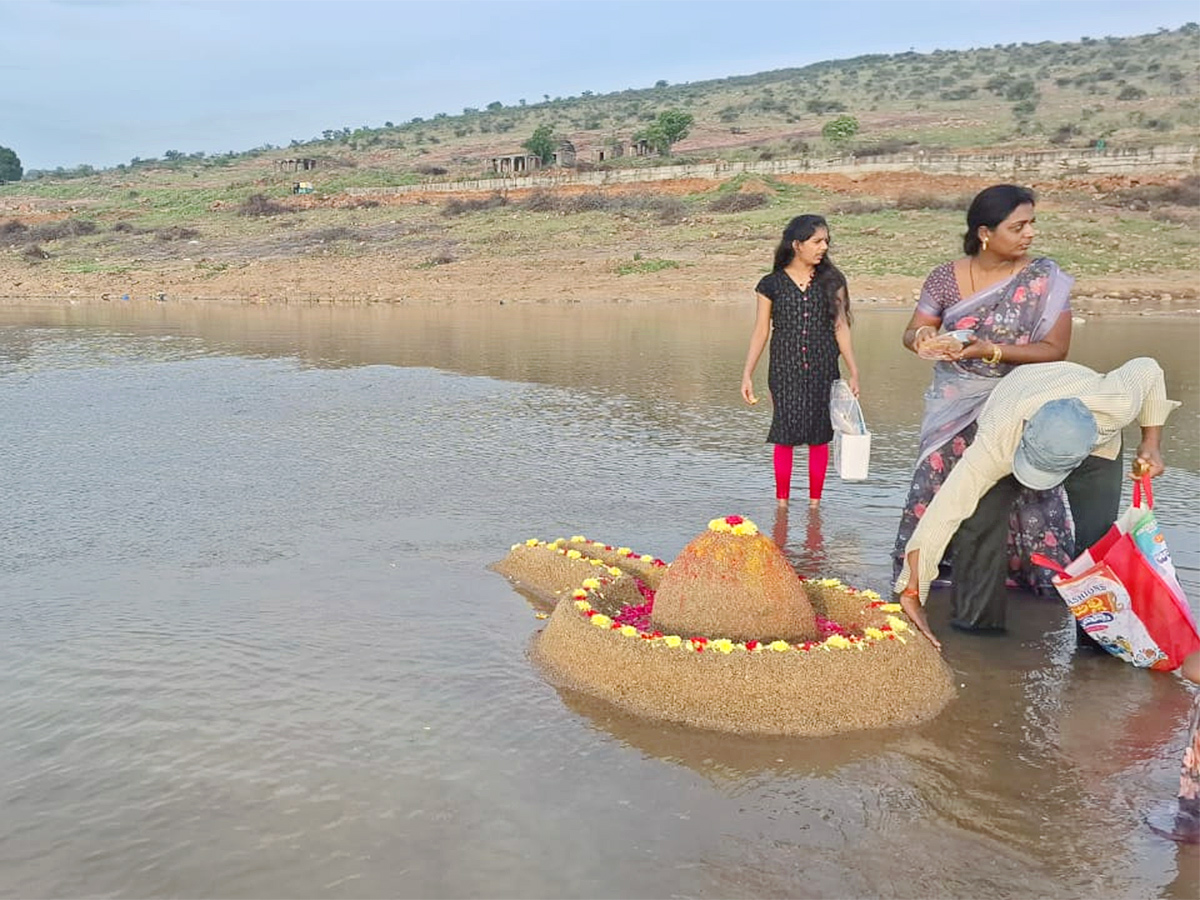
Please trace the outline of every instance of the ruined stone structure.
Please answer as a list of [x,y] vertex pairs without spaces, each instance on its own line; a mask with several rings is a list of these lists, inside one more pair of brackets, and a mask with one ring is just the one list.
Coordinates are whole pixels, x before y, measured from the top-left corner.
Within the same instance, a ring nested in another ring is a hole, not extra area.
[[281,159],[275,161],[275,169],[286,172],[307,171],[317,168],[317,160],[312,158],[295,158],[291,159]]
[[[503,175],[517,175],[526,174],[543,168],[543,163],[538,156],[526,152],[495,157],[491,159],[492,172]],[[573,168],[578,160],[574,143],[564,139],[559,144],[548,165],[561,168]]]

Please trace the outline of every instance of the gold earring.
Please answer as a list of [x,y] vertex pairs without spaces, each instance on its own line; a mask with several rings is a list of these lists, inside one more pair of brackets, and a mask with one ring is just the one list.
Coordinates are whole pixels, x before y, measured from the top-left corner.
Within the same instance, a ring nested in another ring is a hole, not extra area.
[[982,250],[986,251],[988,246],[988,238],[985,236],[982,240]]

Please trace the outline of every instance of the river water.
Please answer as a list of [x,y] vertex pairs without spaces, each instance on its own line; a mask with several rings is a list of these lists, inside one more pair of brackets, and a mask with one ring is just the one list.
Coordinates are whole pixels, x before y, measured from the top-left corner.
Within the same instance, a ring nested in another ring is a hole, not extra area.
[[[407,309],[113,304],[0,310],[0,576],[4,641],[0,656],[0,894],[9,897],[1196,897],[1200,890],[1198,853],[1155,837],[1141,817],[1172,802],[1192,690],[1175,675],[1138,671],[1104,655],[1076,654],[1064,606],[1046,599],[1018,598],[1006,637],[964,637],[947,629],[944,597],[930,605],[961,695],[927,726],[819,739],[742,739],[642,721],[544,682],[525,655],[539,624],[528,601],[486,567],[518,540],[584,534],[670,559],[715,516],[741,512],[774,532],[799,569],[884,591],[929,368],[898,347],[904,313],[868,310],[855,323],[865,413],[875,436],[868,482],[829,481],[823,508],[775,519],[766,403],[747,409],[736,394],[753,310],[726,306],[514,306]],[[1071,358],[1102,370],[1135,355],[1156,355],[1167,370],[1170,395],[1186,403],[1169,424],[1157,507],[1193,606],[1200,597],[1200,382],[1197,321],[1132,317],[1077,325]]]

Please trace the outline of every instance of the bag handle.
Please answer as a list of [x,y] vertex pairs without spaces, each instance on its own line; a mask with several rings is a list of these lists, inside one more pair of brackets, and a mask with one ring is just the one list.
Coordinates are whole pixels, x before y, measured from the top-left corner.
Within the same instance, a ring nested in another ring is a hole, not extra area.
[[1060,575],[1066,577],[1070,577],[1065,568],[1055,561],[1039,553],[1033,553],[1030,557],[1031,562],[1036,565],[1048,568]]
[[1132,495],[1132,502],[1133,506],[1138,507],[1142,505],[1141,501],[1144,492],[1147,508],[1153,509],[1154,504],[1152,488],[1149,475],[1142,475],[1139,479],[1135,480]]

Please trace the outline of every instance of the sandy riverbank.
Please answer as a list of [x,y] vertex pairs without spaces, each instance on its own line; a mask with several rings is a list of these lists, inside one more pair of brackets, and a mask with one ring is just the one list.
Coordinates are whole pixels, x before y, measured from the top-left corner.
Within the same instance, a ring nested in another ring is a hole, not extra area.
[[[64,276],[51,272],[28,271],[0,281],[0,303],[11,305],[118,302],[123,299],[174,302],[295,304],[345,304],[386,303],[407,305],[476,304],[751,303],[753,286],[764,265],[757,257],[698,260],[683,267],[629,277],[614,275],[608,258],[557,260],[465,260],[446,266],[415,270],[410,260],[386,257],[248,260],[217,273],[196,278],[193,265],[165,266],[119,275],[93,273]],[[1073,297],[1073,308],[1079,315],[1200,315],[1200,276],[1191,272],[1163,277],[1079,278]],[[920,289],[920,277],[852,277],[850,284],[856,308],[911,308]]]

